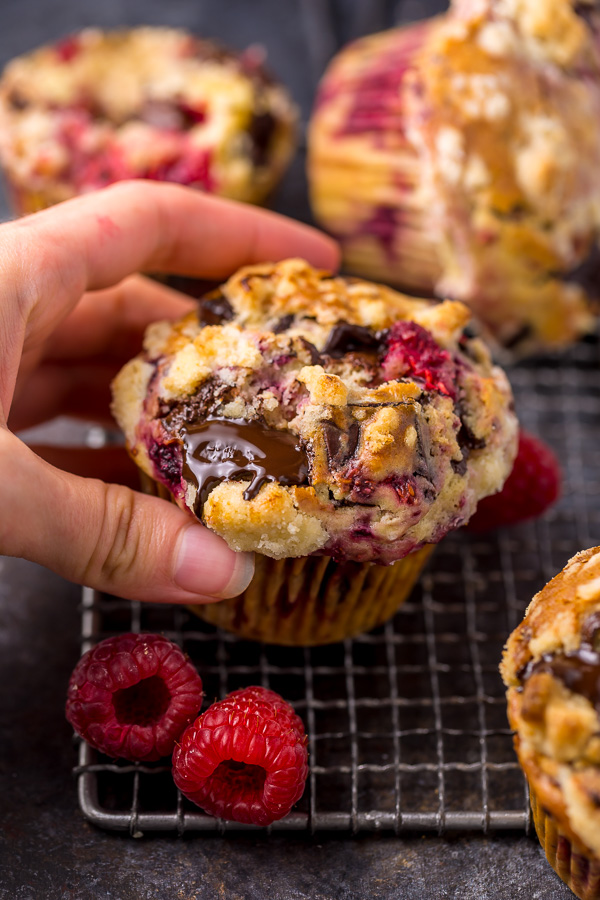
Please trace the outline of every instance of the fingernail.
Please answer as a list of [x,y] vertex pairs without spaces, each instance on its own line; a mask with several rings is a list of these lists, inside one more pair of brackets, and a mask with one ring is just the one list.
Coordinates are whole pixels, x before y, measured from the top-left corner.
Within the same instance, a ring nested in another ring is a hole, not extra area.
[[236,553],[230,549],[222,538],[200,525],[191,525],[183,532],[176,560],[174,579],[179,588],[207,597],[226,599],[236,596],[247,588],[254,574],[254,556],[250,553]]

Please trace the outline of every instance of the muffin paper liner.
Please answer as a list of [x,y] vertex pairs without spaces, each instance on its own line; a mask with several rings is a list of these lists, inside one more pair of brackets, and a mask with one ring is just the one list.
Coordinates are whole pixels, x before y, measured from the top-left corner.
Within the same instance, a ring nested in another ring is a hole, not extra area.
[[556,819],[545,809],[529,781],[531,806],[536,832],[547,859],[554,870],[580,900],[598,900],[600,896],[600,860],[596,859],[582,846],[573,842],[561,829]]
[[[312,646],[337,642],[374,628],[390,618],[409,595],[432,550],[433,545],[427,545],[387,567],[372,563],[337,562],[327,555],[276,560],[255,553],[255,575],[248,588],[238,597],[207,604],[190,606],[191,610],[204,620],[244,638],[274,644],[296,646]],[[166,488],[141,473],[143,491],[175,502]]]
[[[387,130],[393,130],[395,145],[393,149],[377,143],[377,133],[367,129],[343,136],[331,130],[330,105],[337,102],[337,93],[328,98],[328,85],[338,77],[334,73],[324,77],[323,102],[318,105],[311,124],[308,171],[311,202],[316,218],[337,237],[341,244],[345,263],[349,270],[363,276],[427,294],[431,293],[441,273],[438,248],[432,237],[428,211],[419,187],[419,164],[415,150],[402,129],[402,118],[388,123]],[[404,28],[394,39],[394,54],[387,53],[390,68],[409,69],[419,55],[429,30],[421,24]],[[384,82],[386,74],[383,65],[377,75]]]

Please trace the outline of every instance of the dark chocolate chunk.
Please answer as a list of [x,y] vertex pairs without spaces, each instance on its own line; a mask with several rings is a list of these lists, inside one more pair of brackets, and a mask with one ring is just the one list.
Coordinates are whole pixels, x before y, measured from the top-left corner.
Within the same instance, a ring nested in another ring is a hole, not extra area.
[[177,435],[183,425],[194,425],[208,418],[219,406],[227,401],[227,395],[231,391],[231,387],[218,379],[209,378],[199,387],[194,394],[182,400],[171,401],[169,414],[165,421],[166,426],[170,433]]
[[288,432],[274,430],[257,421],[238,419],[211,418],[198,425],[182,429],[184,449],[183,473],[185,478],[197,486],[196,514],[200,515],[204,504],[211,490],[224,480],[249,480],[250,484],[244,491],[244,499],[250,500],[254,498],[264,483],[274,481],[284,485],[297,485],[308,483],[309,467],[307,455],[298,438]]
[[235,314],[233,308],[225,296],[221,292],[217,291],[201,298],[199,302],[199,317],[202,323],[206,325],[219,325],[223,322],[231,321]]
[[269,111],[253,114],[247,130],[252,142],[252,148],[251,155],[252,161],[255,166],[264,166],[268,162],[271,143],[276,129],[276,121],[273,115]]
[[339,468],[349,461],[353,456],[356,450],[358,443],[360,431],[358,423],[352,422],[346,432],[334,423],[329,421],[324,421],[322,425],[329,464],[333,468]]
[[522,677],[523,681],[538,673],[547,673],[559,680],[571,691],[584,697],[600,712],[600,654],[587,644],[583,644],[580,648],[574,651],[550,653],[545,654],[536,662],[531,661],[524,669]]
[[10,93],[8,97],[8,102],[11,108],[14,110],[20,111],[26,109],[30,104],[29,100],[24,97],[17,89],[13,89]]
[[304,338],[300,337],[300,342],[304,348],[309,354],[311,361],[311,365],[317,365],[322,363],[322,357],[317,349],[314,344]]
[[294,320],[294,314],[288,314],[281,317],[273,328],[273,333],[276,334],[282,333],[288,329]]
[[463,452],[463,456],[460,461],[452,460],[450,461],[453,471],[457,474],[461,476],[465,476],[467,469],[467,457],[464,453],[464,449],[468,451],[468,448],[464,448]]
[[573,11],[586,22],[593,32],[598,29],[600,23],[599,18],[600,11],[597,3],[592,0],[589,2],[576,2],[573,7]]
[[594,241],[584,259],[574,268],[561,276],[565,281],[579,285],[593,302],[600,303],[600,247],[596,241]]
[[457,435],[457,442],[461,449],[476,450],[485,448],[486,444],[485,439],[477,438],[469,427],[461,417],[461,426]]
[[380,348],[380,342],[376,334],[369,328],[344,322],[334,327],[330,333],[322,352],[334,358],[340,358],[350,352],[364,352],[377,353]]
[[586,618],[581,629],[581,641],[591,647],[595,646],[597,637],[599,636],[600,628],[600,611],[596,611]]

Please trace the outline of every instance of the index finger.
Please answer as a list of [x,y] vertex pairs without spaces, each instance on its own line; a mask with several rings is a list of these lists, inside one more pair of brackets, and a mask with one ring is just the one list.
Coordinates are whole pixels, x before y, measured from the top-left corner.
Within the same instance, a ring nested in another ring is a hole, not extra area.
[[313,229],[271,212],[209,196],[181,186],[139,181],[121,183],[90,195],[78,198],[14,223],[0,225],[0,245],[3,250],[0,268],[4,289],[10,289],[27,315],[27,336],[44,337],[74,305],[86,290],[95,290],[114,285],[133,272],[152,270],[218,279],[227,276],[240,265],[301,255],[317,266],[334,269],[339,262],[335,242]]

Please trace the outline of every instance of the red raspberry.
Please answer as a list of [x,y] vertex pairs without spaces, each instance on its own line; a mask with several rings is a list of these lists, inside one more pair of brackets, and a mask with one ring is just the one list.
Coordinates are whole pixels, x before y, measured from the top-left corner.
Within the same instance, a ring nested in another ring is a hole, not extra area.
[[196,716],[202,704],[202,682],[194,667],[179,647],[161,635],[149,634],[123,634],[100,642],[80,659],[70,678],[66,708],[66,717],[77,733],[92,746],[113,757],[145,761],[156,760],[171,753],[176,741],[186,727]]
[[212,705],[185,731],[173,755],[173,775],[175,783],[183,794],[211,815],[244,823],[265,826],[285,816],[302,795],[308,773],[307,750],[303,724],[290,705],[273,691],[254,686],[232,692],[223,700]]
[[466,527],[470,532],[481,533],[503,526],[512,525],[527,519],[539,516],[557,500],[560,495],[561,485],[561,473],[558,461],[551,449],[537,438],[521,430],[519,437],[518,451],[513,469],[500,493],[485,498],[479,502],[476,512]]
[[393,324],[387,333],[385,354],[382,361],[382,370],[386,380],[393,380],[407,376],[423,382],[425,390],[438,392],[455,399],[457,377],[456,366],[450,353],[439,346],[431,334],[423,327],[413,321],[400,321]]

